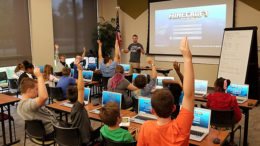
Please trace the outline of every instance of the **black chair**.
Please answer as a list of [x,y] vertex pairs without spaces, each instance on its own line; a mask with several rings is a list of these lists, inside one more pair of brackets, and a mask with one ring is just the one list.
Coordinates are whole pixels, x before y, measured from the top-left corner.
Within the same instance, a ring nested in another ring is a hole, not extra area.
[[45,84],[48,95],[48,104],[50,104],[51,103],[51,99],[50,90],[49,84]]
[[2,93],[4,91],[9,91],[8,82],[8,78],[6,72],[0,72],[0,82],[3,81],[5,81],[5,83],[0,84],[1,89]]
[[65,100],[65,98],[63,96],[62,88],[60,87],[49,87],[49,89],[50,95],[49,95],[51,103],[59,101]]
[[55,131],[54,138],[55,142],[60,146],[80,146],[82,145],[81,140],[82,142],[81,138],[80,133],[78,128],[70,128],[60,127],[54,124],[53,123],[54,131]]
[[55,143],[54,138],[46,138],[46,134],[44,126],[41,120],[26,120],[25,123],[25,133],[24,142],[24,146],[26,145],[26,141],[27,137],[28,136],[33,143],[44,146],[49,145],[55,145]]
[[12,88],[15,92],[16,90],[17,99],[19,94],[18,85],[18,80],[16,79],[8,79],[8,86],[11,91]]
[[14,120],[12,116],[8,116],[10,115],[4,113],[3,116],[2,115],[0,112],[0,121],[2,121],[2,117],[3,117],[4,121],[7,120],[11,119],[10,120],[12,121],[13,125],[13,129],[15,141],[16,141],[16,136],[15,125]]
[[103,90],[107,90],[107,87],[108,81],[110,77],[103,77],[102,75],[102,82]]
[[238,127],[234,127],[235,125],[234,114],[234,110],[217,110],[211,109],[211,126],[217,128],[215,129],[224,128],[227,130],[231,129],[230,138],[230,143],[233,144],[234,142],[234,131],[235,133],[238,128],[240,131],[239,144],[240,146],[241,138],[241,125],[236,126]]
[[136,140],[135,142],[120,142],[114,141],[110,139],[105,137],[101,134],[102,138],[102,145],[105,146],[136,146],[137,144]]

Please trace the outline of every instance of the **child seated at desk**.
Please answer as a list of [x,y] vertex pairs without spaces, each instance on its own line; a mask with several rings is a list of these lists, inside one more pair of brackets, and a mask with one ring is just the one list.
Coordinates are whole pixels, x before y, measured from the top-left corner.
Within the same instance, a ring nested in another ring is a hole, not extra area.
[[171,93],[168,89],[162,89],[156,90],[152,96],[151,101],[152,107],[151,111],[157,118],[157,120],[151,121],[147,121],[142,125],[138,140],[138,146],[154,146],[161,145],[165,146],[180,145],[189,145],[190,129],[194,118],[193,114],[194,106],[194,75],[192,63],[192,56],[188,45],[187,36],[181,41],[180,48],[183,55],[184,61],[184,79],[183,83],[184,97],[181,110],[178,116],[175,120],[171,120],[171,115],[175,110],[174,99]]
[[208,100],[206,106],[211,109],[220,110],[228,110],[233,109],[234,111],[235,118],[235,122],[237,123],[241,120],[242,116],[242,115],[238,106],[238,104],[235,96],[231,95],[232,94],[225,93],[228,86],[230,85],[231,81],[227,79],[221,77],[217,79],[214,84],[214,88],[215,92],[211,94],[207,95]]
[[99,129],[94,131],[92,127],[91,128],[91,124],[87,111],[84,106],[84,83],[83,76],[82,72],[83,70],[80,64],[78,62],[74,64],[77,66],[78,72],[78,79],[77,88],[76,86],[72,86],[67,89],[67,95],[69,100],[74,104],[71,110],[71,121],[72,127],[78,127],[80,132],[81,138],[83,145],[87,145],[94,140],[94,139],[99,137]]
[[55,82],[57,82],[60,80],[54,76],[53,73],[53,67],[50,65],[46,64],[44,67],[43,73],[43,77],[46,85],[47,83],[49,86],[50,87],[55,87]]
[[[118,103],[114,102],[110,102],[100,109],[100,113],[99,115],[102,121],[105,125],[102,127],[100,131],[101,135],[101,140],[102,138],[102,136],[111,140],[119,142],[134,142],[135,140],[131,134],[126,130],[119,127],[120,122],[121,124],[122,119],[120,115],[120,108]],[[139,131],[139,130],[137,130],[136,133],[137,136]]]
[[151,91],[156,84],[157,74],[156,68],[154,64],[154,61],[150,58],[148,56],[147,61],[147,63],[151,65],[152,67],[152,78],[149,83],[147,86],[147,84],[148,80],[146,79],[148,78],[143,75],[141,75],[141,74],[136,77],[134,81],[134,85],[138,88],[137,90],[133,91],[134,96],[136,99],[140,96],[150,96],[151,92]]

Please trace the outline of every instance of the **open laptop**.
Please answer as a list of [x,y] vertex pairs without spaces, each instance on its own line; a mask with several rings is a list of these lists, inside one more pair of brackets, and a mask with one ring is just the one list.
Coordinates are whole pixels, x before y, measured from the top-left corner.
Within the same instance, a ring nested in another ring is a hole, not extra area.
[[[90,88],[84,88],[84,103],[85,105],[88,104],[90,93]],[[61,104],[60,105],[72,108],[73,106],[73,102],[72,104],[69,100],[68,102],[65,102]]]
[[235,84],[230,84],[227,89],[227,93],[229,93],[235,96],[236,96],[237,102],[239,103],[243,103],[248,100],[249,86],[250,85],[245,84],[241,85]]
[[[105,91],[103,91],[102,98],[102,107],[109,102],[117,102],[120,106],[121,108],[122,98],[122,94],[120,93]],[[97,108],[93,110],[89,111],[92,113],[99,114],[100,110],[101,107]]]
[[198,97],[202,97],[206,94],[207,94],[208,81],[206,80],[195,80],[195,96]]
[[[135,79],[138,75],[141,75],[138,73],[133,73],[132,80],[133,83]],[[143,75],[147,77],[147,74],[141,74]]]
[[93,71],[88,71],[84,70],[83,73],[83,77],[85,82],[91,82],[93,77]]
[[158,76],[157,79],[156,89],[160,89],[163,88],[162,80],[174,80],[174,77]]
[[190,133],[190,139],[193,140],[197,141],[201,141],[206,137],[209,132],[210,128],[211,111],[212,110],[201,108],[196,108],[195,106],[194,111],[194,117]]
[[120,64],[124,69],[124,73],[129,73],[130,67],[130,65],[128,64]]
[[138,114],[130,119],[131,122],[140,123],[138,124],[143,124],[145,121],[150,120],[156,120],[156,116],[151,113],[151,98],[143,97],[140,96],[138,100]]

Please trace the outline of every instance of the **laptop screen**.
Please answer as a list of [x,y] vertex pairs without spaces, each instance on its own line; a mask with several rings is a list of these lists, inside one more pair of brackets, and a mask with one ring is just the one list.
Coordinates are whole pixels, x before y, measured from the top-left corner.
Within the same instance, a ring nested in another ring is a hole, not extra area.
[[229,93],[235,96],[246,97],[248,97],[248,91],[249,87],[248,85],[244,85],[230,84],[227,89],[227,93]]
[[103,91],[102,105],[104,105],[108,103],[109,102],[117,102],[120,106],[121,107],[122,94],[113,92]]
[[125,74],[126,73],[129,73],[130,67],[130,65],[128,64],[120,64],[124,69]]
[[40,68],[40,72],[43,73],[44,67],[44,66],[39,65],[38,67]]
[[162,76],[158,76],[157,79],[157,86],[164,86],[162,84],[162,80],[174,80],[174,77],[168,77]]
[[208,93],[207,92],[208,81],[206,80],[195,80],[195,93],[204,94]]
[[88,101],[89,100],[90,92],[90,88],[84,88],[84,101]]
[[74,69],[71,69],[71,76],[75,75],[74,74]]
[[91,81],[93,76],[93,71],[85,71],[84,69],[83,74],[83,78],[88,80]]
[[139,113],[152,114],[151,111],[151,99],[149,98],[139,97],[139,102],[138,100],[139,104],[138,107],[139,105]]
[[193,121],[192,126],[197,126],[203,128],[209,128],[210,120],[211,110],[199,108],[194,108],[194,117]]

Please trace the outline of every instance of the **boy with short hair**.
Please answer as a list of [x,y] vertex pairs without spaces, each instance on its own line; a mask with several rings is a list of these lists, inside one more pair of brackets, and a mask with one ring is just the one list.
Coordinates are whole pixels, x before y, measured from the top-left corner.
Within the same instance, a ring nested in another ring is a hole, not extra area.
[[100,109],[100,113],[99,115],[101,119],[104,123],[105,124],[101,129],[100,131],[103,136],[114,141],[123,142],[133,142],[135,141],[131,134],[126,130],[119,127],[120,122],[121,124],[122,119],[120,115],[120,108],[118,103],[114,102],[110,102]]
[[157,121],[147,121],[142,125],[138,141],[138,146],[153,146],[161,145],[165,146],[180,145],[184,145],[188,146],[189,144],[190,129],[194,118],[193,114],[194,106],[194,76],[192,62],[192,56],[188,45],[187,36],[181,41],[180,48],[183,55],[184,61],[184,79],[183,84],[184,96],[183,100],[182,107],[178,116],[175,120],[171,120],[171,116],[172,112],[174,112],[176,108],[174,104],[174,99],[172,95],[168,89],[161,89],[156,91],[152,96],[151,102],[152,106],[151,112],[157,117]]

